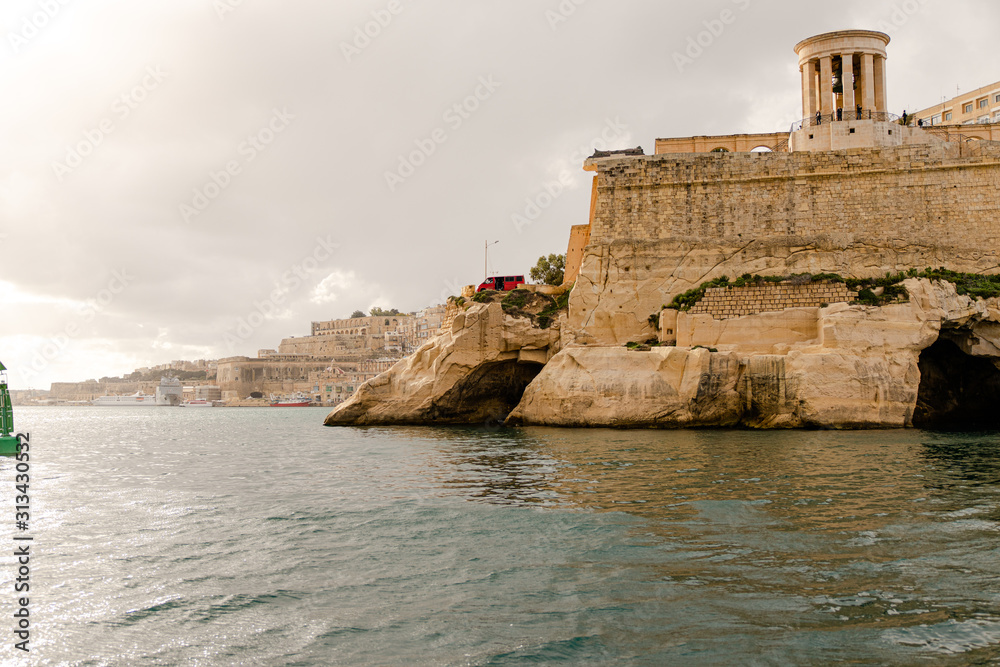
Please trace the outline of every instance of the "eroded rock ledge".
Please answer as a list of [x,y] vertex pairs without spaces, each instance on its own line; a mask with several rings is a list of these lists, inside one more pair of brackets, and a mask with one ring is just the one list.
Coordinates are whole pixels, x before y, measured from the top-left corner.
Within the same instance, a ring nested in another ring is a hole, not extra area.
[[912,279],[905,282],[910,301],[882,307],[836,304],[823,308],[796,308],[719,321],[700,314],[680,319],[675,326],[686,327],[680,337],[695,347],[655,347],[642,351],[618,347],[574,344],[568,331],[535,328],[529,320],[505,315],[498,304],[476,305],[457,317],[450,329],[381,376],[362,386],[353,398],[329,414],[326,424],[448,424],[506,420],[506,424],[581,427],[895,428],[992,418],[992,407],[1000,398],[1000,306],[997,299],[982,300],[958,295],[951,283]]
[[525,389],[559,348],[560,334],[559,327],[542,329],[533,325],[531,319],[505,314],[499,301],[473,305],[455,317],[449,328],[383,374],[362,385],[352,397],[332,411],[325,420],[325,425],[424,424],[464,424],[503,421],[520,400]]

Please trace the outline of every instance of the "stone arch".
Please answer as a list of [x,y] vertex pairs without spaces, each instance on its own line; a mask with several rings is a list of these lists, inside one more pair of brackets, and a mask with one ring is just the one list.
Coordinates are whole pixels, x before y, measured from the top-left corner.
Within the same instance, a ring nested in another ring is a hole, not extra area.
[[751,152],[760,153],[766,153],[773,152],[773,148],[765,145],[761,145],[752,149]]
[[709,152],[716,153],[726,153],[731,152],[729,148],[723,147],[717,147],[713,149]]
[[543,365],[539,363],[520,363],[515,359],[482,364],[461,380],[435,403],[430,413],[430,422],[451,423],[465,423],[502,424],[520,401],[528,385],[541,372]]

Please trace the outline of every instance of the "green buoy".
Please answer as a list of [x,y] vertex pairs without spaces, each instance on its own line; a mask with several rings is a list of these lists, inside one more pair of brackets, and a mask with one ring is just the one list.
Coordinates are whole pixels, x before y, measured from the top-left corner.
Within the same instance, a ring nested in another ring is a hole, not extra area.
[[9,456],[17,454],[18,439],[12,435],[13,431],[13,414],[11,400],[8,389],[6,374],[6,368],[0,361],[0,455]]

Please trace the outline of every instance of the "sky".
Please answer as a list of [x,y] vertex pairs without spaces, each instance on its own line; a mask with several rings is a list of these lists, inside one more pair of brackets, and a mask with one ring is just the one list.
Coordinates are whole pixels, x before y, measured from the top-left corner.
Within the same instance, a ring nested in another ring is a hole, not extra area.
[[782,131],[801,115],[800,80],[793,46],[811,35],[842,29],[878,29],[889,33],[888,104],[894,113],[928,107],[946,97],[1000,80],[1000,55],[994,47],[1000,4],[983,0],[844,0],[834,3],[746,0],[679,2],[663,0],[283,0],[5,0],[0,8],[0,330],[0,359],[8,368],[12,389],[47,389],[53,381],[82,381],[180,359],[225,358],[277,347],[283,337],[309,335],[310,322],[338,318],[375,306],[413,311],[438,303],[490,274],[526,274],[541,255],[566,252],[570,226],[588,222],[591,175],[582,171],[582,160],[596,148],[653,148],[657,137]]

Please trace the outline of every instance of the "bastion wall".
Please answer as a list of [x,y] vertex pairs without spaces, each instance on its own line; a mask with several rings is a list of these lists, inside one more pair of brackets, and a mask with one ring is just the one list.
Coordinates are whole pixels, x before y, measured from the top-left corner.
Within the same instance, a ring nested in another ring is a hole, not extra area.
[[977,141],[826,152],[677,154],[588,160],[587,167],[598,172],[590,239],[570,301],[569,323],[582,343],[617,344],[645,339],[658,333],[648,320],[675,296],[712,278],[745,274],[782,275],[831,272],[847,277],[869,277],[911,268],[939,267],[981,273],[1000,272],[1000,143]]
[[939,244],[995,246],[1000,234],[1000,198],[1000,144],[977,142],[971,148],[968,144],[920,145],[827,152],[662,155],[594,161],[598,169],[598,192],[590,243],[597,244],[620,240],[656,240],[681,236],[713,239],[850,234],[874,241],[924,241],[930,236]]

